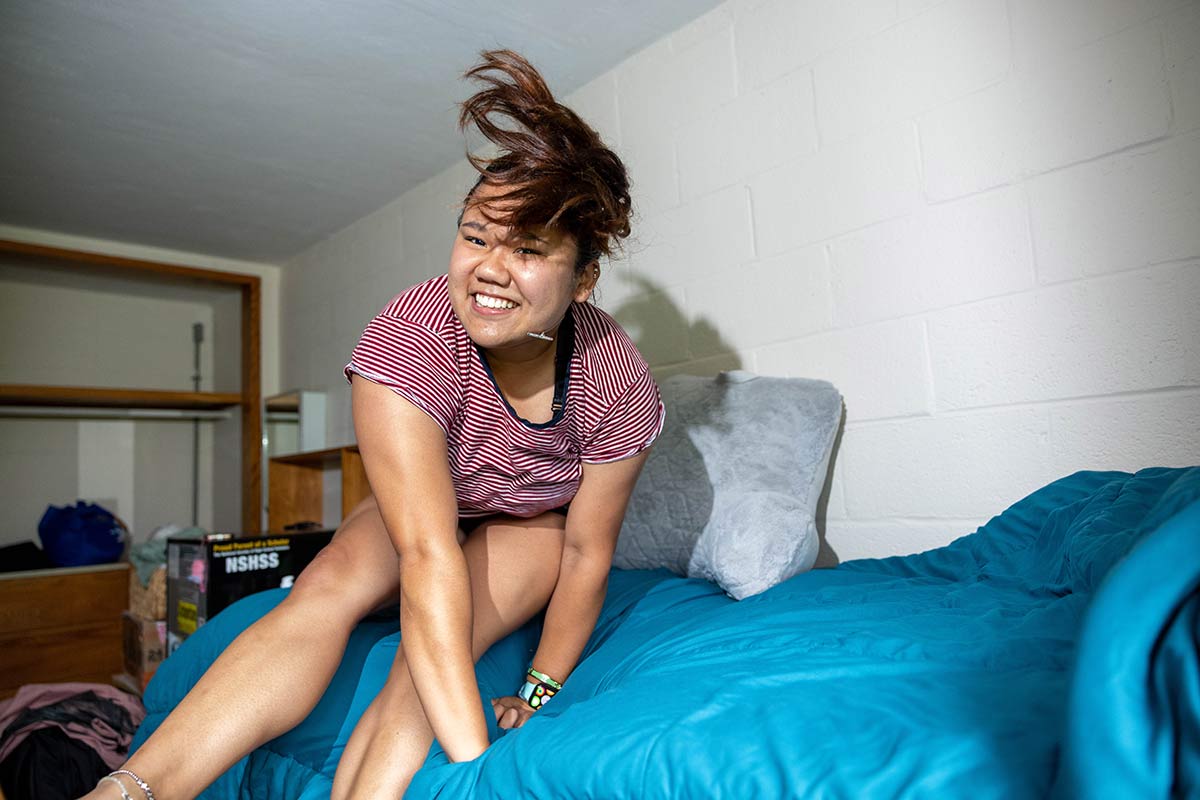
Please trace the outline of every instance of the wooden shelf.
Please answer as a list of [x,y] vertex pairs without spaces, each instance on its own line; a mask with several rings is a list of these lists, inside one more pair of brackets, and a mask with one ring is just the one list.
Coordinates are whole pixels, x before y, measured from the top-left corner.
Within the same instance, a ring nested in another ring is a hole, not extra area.
[[244,402],[240,393],[197,392],[26,385],[0,385],[0,405],[9,406],[19,405],[61,407],[217,410],[238,407]]
[[325,467],[340,466],[344,455],[349,454],[357,455],[359,450],[356,444],[351,446],[339,447],[316,451],[304,452],[272,457],[270,462],[300,465],[312,467]]
[[254,276],[45,246],[0,239],[0,255],[16,256],[81,274],[114,275],[154,283],[181,283],[235,289],[241,294],[240,335],[240,390],[235,393],[208,393],[157,391],[153,390],[19,385],[0,385],[0,406],[18,406],[162,409],[213,411],[234,408],[239,409],[241,445],[241,530],[247,534],[261,531],[262,465],[262,419],[260,374],[261,278]]
[[341,520],[371,492],[358,446],[348,446],[270,458],[268,470],[268,531],[282,531],[286,525],[309,521],[323,523],[323,474],[326,469],[339,469],[341,473]]

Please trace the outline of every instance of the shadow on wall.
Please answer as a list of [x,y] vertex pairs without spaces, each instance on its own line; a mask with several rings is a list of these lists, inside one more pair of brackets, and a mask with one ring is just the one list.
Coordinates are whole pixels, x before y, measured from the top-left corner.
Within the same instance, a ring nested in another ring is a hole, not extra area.
[[[718,328],[705,317],[691,321],[667,291],[642,277],[625,278],[630,288],[628,298],[609,311],[631,337],[660,382],[674,374],[712,376],[720,372],[745,369],[741,357],[723,338]],[[684,515],[693,520],[709,520],[712,510],[713,482],[724,477],[712,474],[698,450],[689,442],[674,445],[671,451],[673,479],[702,483],[705,488],[699,492],[692,490],[686,501],[677,492],[656,493],[676,502],[687,502],[691,506]],[[819,539],[819,549],[815,564],[817,568],[836,566],[840,560],[826,539],[826,519],[833,475],[845,425],[844,407],[815,515]],[[722,411],[724,392],[719,392],[700,425],[718,436],[729,433],[723,427],[726,416]],[[680,553],[671,558],[685,570],[687,563],[686,554]],[[691,354],[696,352],[706,354],[698,359]]]
[[719,330],[704,317],[691,322],[675,303],[671,295],[652,282],[640,277],[625,278],[628,288],[627,299],[610,311],[631,337],[658,377],[679,373],[713,375],[719,372],[744,368],[741,359],[731,346],[723,340]]
[[826,535],[826,526],[827,510],[831,489],[832,481],[845,427],[846,415],[845,405],[843,400],[842,413],[832,447],[823,487],[816,510],[815,519],[820,539],[820,548],[813,568],[824,568],[837,566],[840,560],[838,555],[829,544]]

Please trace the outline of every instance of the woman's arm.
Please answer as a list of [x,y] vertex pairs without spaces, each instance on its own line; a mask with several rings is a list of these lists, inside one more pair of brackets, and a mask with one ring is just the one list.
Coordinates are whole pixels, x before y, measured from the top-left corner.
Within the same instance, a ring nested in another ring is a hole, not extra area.
[[444,433],[430,417],[393,391],[354,375],[352,386],[353,411],[357,438],[368,478],[392,543],[400,557],[400,612],[404,651],[415,688],[435,736],[452,761],[471,760],[488,747],[487,729],[475,676],[471,647],[472,601],[466,561],[457,539],[457,508]]
[[543,633],[532,663],[536,669],[561,682],[573,671],[594,628],[604,601],[612,558],[628,501],[649,450],[628,459],[605,464],[584,464],[582,483],[569,509],[558,581],[546,612]]

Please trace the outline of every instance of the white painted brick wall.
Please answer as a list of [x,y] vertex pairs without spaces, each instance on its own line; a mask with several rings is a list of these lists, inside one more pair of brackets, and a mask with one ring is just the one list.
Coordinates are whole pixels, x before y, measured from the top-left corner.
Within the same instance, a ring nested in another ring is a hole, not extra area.
[[662,286],[681,286],[699,277],[728,270],[732,266],[752,259],[755,255],[749,195],[745,186],[739,185],[725,188],[660,213],[646,216],[633,234],[629,247],[631,269],[635,276]]
[[744,94],[708,115],[688,124],[678,135],[678,167],[681,193],[684,200],[741,181],[778,164],[779,153],[790,152],[797,156],[815,153],[817,146],[811,71],[802,68],[777,79],[763,87]]
[[1047,409],[1018,408],[853,426],[849,421],[842,440],[838,466],[845,471],[846,508],[850,519],[874,521],[909,518],[986,518],[1057,477],[1048,447],[1049,425]]
[[1027,71],[1014,72],[1007,81],[921,116],[920,131],[927,195],[935,200],[959,196],[1034,175],[1163,136],[1168,130],[1170,111],[1158,25],[1136,26]]
[[1180,4],[1179,0],[1033,0],[1010,0],[1015,63],[1024,67],[1056,59],[1062,54],[1153,18]]
[[1004,0],[953,0],[868,39],[845,47],[819,60],[814,67],[818,119],[823,142],[850,138],[880,124],[902,119],[988,85],[1003,77],[1009,68],[1009,28]]
[[[949,542],[1051,480],[1077,470],[1200,464],[1200,4],[1186,0],[730,0],[595,79],[567,99],[621,152],[632,172],[637,219],[626,257],[605,266],[600,303],[627,326],[660,379],[679,372],[710,374],[730,368],[831,380],[843,393],[848,411],[824,512],[827,549],[841,559],[913,552]],[[331,390],[331,444],[351,435],[348,397],[338,371],[367,315],[399,289],[444,269],[456,206],[472,177],[463,162],[302,255],[287,269],[283,383]]]
[[1148,465],[1182,467],[1200,464],[1200,449],[1193,432],[1200,430],[1200,391],[1178,390],[1160,394],[1124,399],[1100,399],[1084,403],[1056,404],[1050,408],[1050,433],[1051,463],[1056,473],[1065,474],[1102,464],[1109,469],[1132,471]]
[[742,89],[752,89],[806,64],[832,49],[881,30],[896,20],[895,0],[752,0],[734,4],[734,30],[737,44],[739,77]]
[[1164,34],[1165,62],[1174,115],[1173,128],[1175,132],[1186,132],[1200,128],[1200,3],[1191,2],[1165,17],[1163,22]]
[[1168,261],[1200,257],[1200,140],[1200,135],[1193,134],[1128,153],[1123,153],[1039,177],[1028,184],[1039,278],[1046,282],[1091,276]]
[[784,165],[751,180],[749,184],[754,205],[755,238],[761,255],[769,255],[804,244],[823,240],[877,222],[911,213],[917,209],[920,195],[914,131],[911,124],[903,123],[822,149],[818,153]]
[[923,208],[914,214],[835,239],[832,244],[833,321],[840,326],[855,325],[935,309],[1030,288],[1034,283],[1033,255],[1029,232],[1029,213],[1023,189],[1011,187],[940,205]]
[[947,0],[899,0],[898,5],[898,15],[900,19],[907,19],[929,9],[947,2]]
[[926,414],[932,410],[924,320],[910,318],[831,332],[761,348],[758,352],[758,369],[763,374],[790,377],[804,377],[828,380],[838,387],[845,399],[847,422]]
[[649,220],[657,214],[673,208],[679,203],[679,184],[676,163],[676,151],[673,132],[665,127],[648,131],[643,135],[624,133],[622,139],[627,142],[616,149],[628,168],[632,182],[631,193],[634,207]]
[[840,520],[830,520],[827,525],[826,540],[839,562],[863,558],[878,558],[907,555],[942,546],[953,540],[977,530],[986,520],[941,520],[933,521],[911,520],[899,520],[888,522],[864,522]]
[[[666,37],[673,51],[679,53],[716,36],[727,41],[731,32],[734,16],[733,7],[727,3],[716,7]],[[572,104],[575,100],[574,93],[572,93]]]
[[689,323],[689,357],[698,359],[729,351],[746,350],[766,344],[787,340],[828,329],[830,325],[830,306],[828,265],[825,250],[820,246],[811,246],[736,268],[737,282],[731,286],[729,272],[691,281],[686,288]]
[[707,35],[689,40],[674,48],[669,40],[661,40],[616,68],[617,98],[622,137],[630,135],[630,143],[653,129],[674,129],[703,115],[736,97],[736,84],[732,30],[726,27],[707,31]]
[[675,47],[668,36],[631,58],[615,69],[618,115],[620,128],[619,151],[628,164],[633,180],[633,194],[638,207],[648,212],[673,207],[678,201],[679,194],[674,137],[677,128],[707,114],[733,99],[736,93],[732,30],[726,26],[715,30],[702,27],[696,36],[683,38]]
[[1200,384],[1200,264],[1192,263],[1181,266],[1160,267],[1083,282],[1076,282],[933,313],[929,317],[929,342],[938,409],[956,409],[1096,396]]
[[606,141],[614,145],[619,145],[620,130],[616,89],[616,75],[611,71],[590,82],[572,94],[571,108],[582,117]]

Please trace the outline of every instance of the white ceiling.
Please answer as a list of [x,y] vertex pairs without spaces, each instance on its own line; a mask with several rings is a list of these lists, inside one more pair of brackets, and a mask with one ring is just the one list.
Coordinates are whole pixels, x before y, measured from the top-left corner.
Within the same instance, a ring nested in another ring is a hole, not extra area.
[[455,128],[456,104],[473,90],[457,78],[486,47],[511,47],[530,58],[561,97],[714,6],[720,0],[599,0],[595,2],[438,0],[0,0],[0,223],[254,261],[279,262],[379,207],[463,157],[464,141]]

